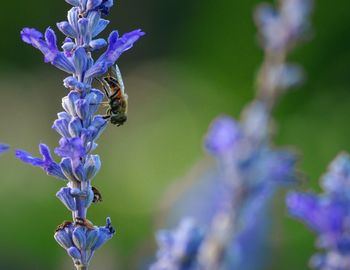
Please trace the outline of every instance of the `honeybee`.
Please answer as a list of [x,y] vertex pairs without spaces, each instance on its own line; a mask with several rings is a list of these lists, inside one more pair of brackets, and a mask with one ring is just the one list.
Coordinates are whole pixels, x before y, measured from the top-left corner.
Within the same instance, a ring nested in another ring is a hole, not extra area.
[[57,232],[64,229],[72,224],[72,222],[70,221],[65,220],[62,224],[58,225],[55,231],[56,232]]
[[106,96],[108,100],[108,105],[109,107],[106,112],[104,119],[110,119],[111,124],[119,126],[124,124],[127,120],[128,98],[127,94],[125,92],[125,87],[122,78],[121,73],[117,65],[110,67],[106,75],[101,78],[96,78],[102,85]]
[[98,189],[94,187],[92,187],[92,190],[94,194],[93,201],[93,203],[102,202],[103,200],[102,201],[102,196]]

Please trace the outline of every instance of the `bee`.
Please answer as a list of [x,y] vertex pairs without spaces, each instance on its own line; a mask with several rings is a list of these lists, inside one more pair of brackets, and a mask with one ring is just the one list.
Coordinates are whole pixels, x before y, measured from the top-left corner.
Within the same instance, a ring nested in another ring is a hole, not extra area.
[[93,203],[102,202],[103,200],[102,201],[102,196],[98,189],[94,187],[92,187],[92,190],[94,194],[93,201]]
[[63,230],[67,227],[73,224],[71,223],[73,222],[65,220],[62,224],[58,225],[55,231],[56,232],[61,231],[59,230]]
[[75,219],[75,225],[79,226],[83,226],[87,228],[88,229],[94,229],[94,226],[92,222],[86,219],[85,219],[78,217],[76,218]]
[[111,124],[119,126],[124,124],[127,119],[128,101],[128,97],[125,91],[125,87],[122,78],[121,73],[117,65],[110,67],[106,75],[101,78],[96,79],[101,83],[106,96],[108,100],[107,104],[109,107],[106,112],[104,119],[109,119]]

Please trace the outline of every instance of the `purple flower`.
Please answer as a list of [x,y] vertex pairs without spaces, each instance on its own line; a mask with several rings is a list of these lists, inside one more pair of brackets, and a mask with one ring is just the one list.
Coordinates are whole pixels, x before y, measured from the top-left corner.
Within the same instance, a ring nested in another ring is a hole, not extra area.
[[77,210],[76,201],[73,195],[72,196],[72,192],[71,188],[65,187],[66,188],[62,188],[56,193],[56,197],[61,200],[64,205],[71,211],[73,212]]
[[81,139],[79,138],[62,138],[59,143],[60,143],[60,147],[56,148],[55,151],[56,154],[61,157],[68,157],[75,161],[78,160],[83,157],[86,153]]
[[285,28],[283,21],[281,17],[276,10],[274,10],[270,5],[264,4],[257,9],[255,16],[255,19],[260,31],[262,42],[265,47],[270,49],[281,50],[285,46],[288,39],[288,33]]
[[[57,23],[57,28],[65,35],[70,38],[76,38],[78,34],[77,33],[75,29],[68,23],[70,22],[64,21],[62,22]],[[72,42],[71,42],[71,43],[75,44]]]
[[65,0],[66,2],[74,6],[79,6],[81,1],[82,0]]
[[9,145],[5,144],[0,144],[0,154],[7,152],[9,149],[10,148]]
[[106,242],[114,235],[116,231],[115,230],[112,226],[111,223],[111,219],[108,217],[106,220],[106,225],[103,227],[99,227],[98,230],[98,236],[96,240],[92,246],[91,244],[91,248],[92,250],[96,250],[99,248]]
[[312,0],[282,0],[279,10],[276,10],[268,4],[264,4],[259,7],[256,12],[255,17],[256,22],[260,31],[263,48],[270,50],[280,50],[278,51],[289,50],[295,43],[304,38],[305,34],[309,29],[310,24],[308,19],[312,9]]
[[88,229],[83,226],[76,226],[75,224],[69,223],[63,228],[59,228],[55,233],[54,237],[57,242],[64,248],[77,266],[84,265],[88,265],[89,262],[94,254],[94,252],[113,236],[115,232],[114,228],[111,226],[111,222],[110,218],[107,218],[106,225],[99,227],[95,226],[92,228]]
[[[298,157],[293,151],[275,147],[272,142],[273,127],[272,114],[274,106],[285,90],[300,83],[302,73],[300,67],[286,63],[287,55],[303,37],[303,29],[308,23],[310,11],[308,4],[311,0],[280,0],[278,10],[269,5],[263,5],[258,8],[256,18],[265,55],[263,63],[257,79],[257,96],[243,111],[240,121],[236,121],[227,116],[216,118],[210,128],[204,141],[205,149],[216,158],[217,166],[213,168],[205,166],[199,178],[183,196],[179,197],[170,214],[172,224],[183,216],[191,216],[206,229],[205,237],[200,241],[190,256],[184,251],[195,233],[191,230],[182,229],[161,234],[160,247],[156,262],[151,269],[238,269],[242,270],[262,268],[265,261],[264,242],[271,220],[268,214],[273,196],[278,188],[287,187],[297,182],[298,175],[296,168]],[[291,198],[295,216],[304,217],[315,230],[332,232],[324,234],[322,245],[331,245],[338,238],[343,226],[336,225],[343,222],[343,212],[346,208],[341,200],[329,202],[325,200],[320,201],[308,196],[300,198]],[[336,242],[336,246],[342,246],[342,251],[346,250],[348,246],[346,241]],[[307,201],[307,208],[300,207],[299,199]],[[183,268],[183,261],[190,262],[190,266]],[[323,221],[324,216],[328,217],[328,222]],[[327,182],[327,186],[336,187]]]
[[150,268],[150,270],[176,269],[180,270],[184,270],[195,269],[196,259],[200,246],[204,238],[204,233],[203,229],[199,228],[194,221],[190,218],[185,218],[181,223],[177,229],[173,231],[160,231],[157,235],[157,239],[160,249],[157,254],[157,261]]
[[242,133],[238,123],[230,117],[226,116],[223,116],[218,118],[213,122],[207,135],[205,141],[205,147],[208,152],[214,155],[218,155],[226,153],[232,151],[242,137]]
[[29,44],[38,49],[42,52],[45,58],[45,62],[49,62],[60,69],[69,73],[74,73],[74,67],[67,57],[63,53],[58,50],[56,42],[56,35],[51,28],[47,28],[45,35],[45,40],[43,40],[43,36],[40,32],[33,28],[24,28],[21,32],[22,39],[25,43]]
[[130,49],[137,40],[144,35],[146,34],[139,29],[125,34],[121,37],[119,39],[119,35],[117,31],[113,31],[110,35],[108,39],[108,47],[106,51],[97,61],[97,63],[103,62],[107,63],[108,67],[112,66],[117,60],[120,56],[121,54]]
[[257,186],[260,183],[265,183],[273,186],[286,185],[292,184],[297,182],[298,175],[296,170],[297,160],[297,156],[291,151],[275,149],[260,149],[247,159],[241,163],[241,168],[243,173],[246,177],[251,179],[249,183],[255,183]]
[[350,212],[350,198],[349,194],[350,180],[350,156],[344,153],[336,158],[331,164],[327,173],[323,176],[322,181],[324,192],[319,195],[311,193],[293,192],[288,195],[286,203],[291,216],[302,221],[318,235],[317,247],[325,249],[325,254],[317,254],[311,258],[310,265],[316,269],[329,269],[346,270],[350,265],[350,232],[349,228]]
[[275,66],[268,70],[268,74],[266,74],[266,76],[267,84],[274,85],[280,89],[281,91],[283,90],[287,90],[294,87],[298,86],[303,82],[304,78],[304,73],[302,69],[297,65],[290,64],[286,64],[284,65],[279,65]]
[[303,221],[311,228],[316,232],[323,235],[329,235],[333,237],[337,237],[342,232],[346,216],[350,214],[345,201],[330,200],[326,197],[319,197],[313,194],[307,193],[302,193],[292,192],[287,197],[287,204],[289,211],[290,215]]
[[329,171],[322,177],[321,184],[326,193],[334,194],[334,196],[343,197],[348,197],[350,190],[350,159],[349,155],[345,153],[340,153],[335,159],[329,166]]
[[62,171],[59,165],[53,160],[51,156],[50,149],[44,144],[40,144],[39,147],[41,155],[42,153],[43,158],[41,159],[33,156],[29,153],[21,150],[16,150],[16,157],[23,161],[24,162],[30,164],[34,166],[40,167],[48,174],[64,180],[66,180],[66,178],[62,172]]
[[113,0],[102,0],[100,5],[98,7],[97,5],[97,10],[98,10],[104,15],[108,15],[110,10],[113,5]]

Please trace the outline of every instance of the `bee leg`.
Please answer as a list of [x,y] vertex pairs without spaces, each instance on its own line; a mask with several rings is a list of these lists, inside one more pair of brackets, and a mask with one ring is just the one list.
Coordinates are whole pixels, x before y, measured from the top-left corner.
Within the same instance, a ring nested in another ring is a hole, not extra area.
[[103,117],[103,119],[107,119],[111,118],[111,110],[109,107],[108,110],[107,110],[105,115],[101,117]]
[[98,103],[91,103],[88,105],[98,105],[109,106],[109,102],[102,102]]

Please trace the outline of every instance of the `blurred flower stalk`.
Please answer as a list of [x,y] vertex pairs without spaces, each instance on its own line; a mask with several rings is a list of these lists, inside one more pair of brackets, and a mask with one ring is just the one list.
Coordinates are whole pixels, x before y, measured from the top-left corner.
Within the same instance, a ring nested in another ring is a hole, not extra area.
[[260,43],[264,51],[264,60],[257,77],[257,94],[255,99],[245,108],[239,122],[228,116],[218,117],[212,124],[205,140],[205,148],[217,161],[217,169],[208,195],[198,191],[190,202],[198,201],[197,208],[189,210],[192,203],[187,203],[182,210],[182,215],[186,217],[175,231],[162,231],[157,234],[159,249],[156,262],[149,268],[152,270],[175,270],[258,269],[262,268],[262,264],[255,256],[264,252],[262,249],[252,252],[262,238],[268,233],[269,205],[275,192],[279,187],[291,185],[297,181],[298,175],[296,168],[297,156],[291,150],[275,148],[272,142],[273,134],[272,111],[279,98],[289,89],[301,83],[303,79],[303,73],[299,65],[287,63],[287,56],[299,43],[307,38],[310,26],[309,19],[312,8],[312,0],[280,0],[277,9],[268,4],[259,5],[255,13],[255,20],[258,26]]
[[[42,158],[35,157],[31,154],[21,150],[16,150],[16,156],[24,162],[41,168],[48,174],[64,181],[66,185],[57,192],[56,196],[72,213],[72,221],[65,221],[57,227],[54,237],[59,244],[64,248],[72,259],[77,269],[88,269],[89,263],[96,250],[114,235],[115,231],[112,226],[110,218],[107,218],[106,225],[99,227],[87,219],[87,211],[91,204],[100,200],[100,195],[97,189],[91,186],[91,182],[101,168],[100,156],[93,153],[97,146],[96,141],[106,127],[108,123],[104,117],[96,114],[105,95],[99,90],[92,88],[93,80],[102,76],[113,66],[121,54],[131,48],[134,44],[144,33],[138,30],[127,33],[120,37],[117,31],[113,31],[109,36],[108,41],[97,37],[106,27],[110,21],[101,18],[108,13],[113,4],[113,0],[66,0],[66,2],[73,6],[68,12],[68,20],[57,23],[57,27],[66,37],[62,46],[62,51],[58,49],[56,36],[52,28],[47,28],[44,35],[35,29],[31,28],[24,28],[21,32],[22,40],[36,48],[43,53],[45,61],[68,73],[68,77],[64,79],[64,86],[70,91],[62,100],[63,111],[58,113],[58,119],[54,121],[53,127],[60,135],[59,145],[55,150],[55,154],[62,159],[58,164],[52,157],[49,147],[44,144],[39,145]],[[107,47],[96,61],[92,58],[92,54],[104,48]]]

